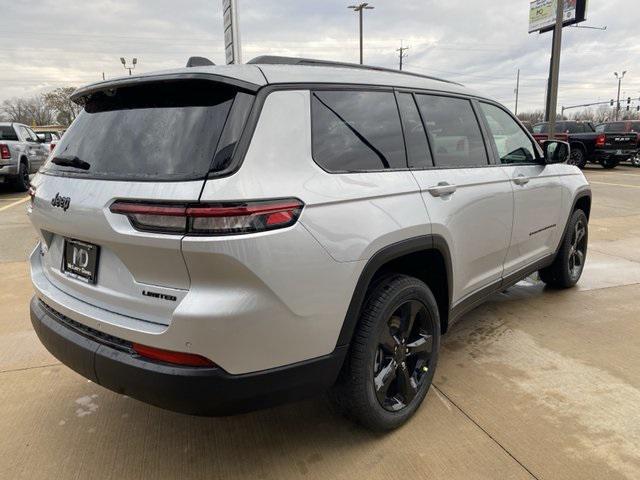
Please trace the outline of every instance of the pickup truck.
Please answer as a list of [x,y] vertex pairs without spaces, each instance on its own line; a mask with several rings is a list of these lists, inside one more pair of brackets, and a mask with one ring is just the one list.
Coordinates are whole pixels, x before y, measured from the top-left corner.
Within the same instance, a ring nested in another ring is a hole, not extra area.
[[32,129],[23,124],[11,122],[0,122],[0,183],[10,182],[20,191],[25,191],[29,189],[29,175],[36,172],[47,159],[49,152],[48,148]]
[[636,155],[631,158],[630,159],[631,164],[636,167],[640,167],[640,120],[623,120],[621,121],[608,122],[600,124],[595,127],[596,131],[600,133],[628,133],[630,132],[638,134],[638,139]]
[[[597,132],[591,122],[565,121],[558,121],[556,125],[555,138],[569,143],[571,148],[570,162],[582,169],[588,162],[599,163],[603,168],[610,169],[614,168],[621,162],[636,156],[638,140],[638,134],[633,132],[624,133],[620,132]],[[533,135],[540,144],[549,139],[547,121],[533,126]]]

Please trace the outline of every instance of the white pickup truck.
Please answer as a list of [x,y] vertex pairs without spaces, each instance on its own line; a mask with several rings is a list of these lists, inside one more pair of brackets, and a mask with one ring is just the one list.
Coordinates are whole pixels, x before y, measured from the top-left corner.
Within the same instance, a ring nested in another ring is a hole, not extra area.
[[26,191],[29,187],[29,175],[36,172],[48,157],[49,149],[42,142],[31,128],[23,124],[11,122],[0,122],[0,183],[12,182],[19,191]]

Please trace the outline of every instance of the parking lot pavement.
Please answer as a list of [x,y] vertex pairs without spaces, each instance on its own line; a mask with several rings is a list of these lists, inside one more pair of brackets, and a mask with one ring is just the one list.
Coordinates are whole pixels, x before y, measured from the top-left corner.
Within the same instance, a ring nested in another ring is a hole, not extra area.
[[334,415],[321,399],[230,418],[196,418],[166,412],[105,390],[63,367],[41,347],[29,325],[27,303],[31,294],[25,256],[36,241],[24,215],[24,203],[3,210],[3,206],[25,197],[0,190],[0,453],[0,478],[48,479],[53,478],[274,478],[462,478],[615,479],[640,477],[640,322],[640,169],[621,167],[609,172],[595,166],[586,170],[594,195],[587,266],[578,288],[562,292],[546,290],[535,278],[527,279],[465,316],[444,338],[435,384],[415,418],[400,430],[384,436],[370,434]]

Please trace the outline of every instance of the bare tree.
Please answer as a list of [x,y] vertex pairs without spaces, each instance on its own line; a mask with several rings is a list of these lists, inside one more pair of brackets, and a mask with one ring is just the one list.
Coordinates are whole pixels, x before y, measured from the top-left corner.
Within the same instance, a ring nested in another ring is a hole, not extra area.
[[527,121],[533,124],[541,122],[544,120],[544,111],[540,110],[535,110],[530,112],[522,112],[518,113],[518,118],[522,121]]
[[2,110],[4,115],[8,121],[23,123],[28,124],[32,120],[30,110],[27,99],[19,98],[12,98],[14,99],[5,100],[2,105]]
[[44,94],[45,101],[50,109],[55,112],[55,118],[57,122],[63,125],[68,126],[81,111],[82,107],[70,100],[70,96],[74,91],[76,87],[61,87]]

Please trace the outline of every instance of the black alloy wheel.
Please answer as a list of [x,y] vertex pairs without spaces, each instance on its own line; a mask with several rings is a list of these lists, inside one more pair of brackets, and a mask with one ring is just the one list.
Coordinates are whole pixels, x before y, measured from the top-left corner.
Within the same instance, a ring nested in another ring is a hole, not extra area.
[[586,237],[587,228],[583,218],[579,218],[574,227],[571,237],[569,252],[569,273],[572,279],[579,279],[585,264],[587,241],[587,235]]
[[426,378],[430,368],[430,362],[433,349],[433,339],[434,325],[425,305],[417,300],[409,300],[395,310],[380,333],[378,348],[374,359],[373,372],[374,386],[377,398],[383,408],[389,411],[398,411],[409,405],[416,396]]

